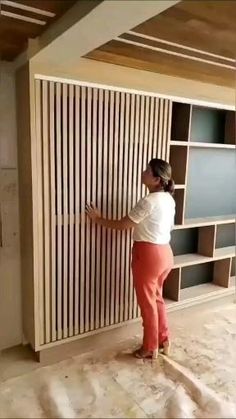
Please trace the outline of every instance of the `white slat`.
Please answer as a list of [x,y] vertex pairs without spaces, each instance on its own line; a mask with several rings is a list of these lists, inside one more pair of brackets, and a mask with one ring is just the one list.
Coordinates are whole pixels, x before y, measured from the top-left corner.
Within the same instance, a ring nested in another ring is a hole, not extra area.
[[74,192],[75,188],[74,181],[74,151],[75,147],[74,138],[74,86],[70,84],[69,89],[69,154],[68,152],[69,158],[68,164],[69,168],[69,336],[73,336],[74,330]]
[[39,252],[38,256],[39,260],[39,270],[38,274],[39,280],[38,288],[39,304],[39,319],[40,323],[39,328],[39,340],[40,344],[45,344],[45,338],[44,307],[45,303],[44,292],[44,272],[43,268],[44,264],[44,250],[43,227],[43,190],[42,179],[43,181],[42,173],[43,169],[42,150],[42,120],[41,97],[41,81],[36,80],[35,89],[35,99],[36,125],[37,147],[37,161],[38,181],[37,185],[38,193],[38,234]]
[[68,223],[69,218],[68,215],[68,86],[65,84],[63,84],[62,105],[63,112],[62,117],[63,117],[62,122],[63,129],[62,129],[63,163],[63,338],[66,338],[68,335]]
[[49,95],[50,99],[49,105],[50,131],[50,198],[51,220],[51,325],[52,341],[56,341],[56,300],[57,302],[56,293],[56,209],[55,205],[56,199],[56,190],[55,167],[55,108],[55,85],[52,81],[49,84]]
[[42,143],[43,147],[43,192],[44,214],[44,272],[45,314],[45,339],[46,343],[49,343],[51,339],[51,321],[50,304],[51,300],[50,283],[50,239],[50,202],[49,179],[49,146],[48,129],[49,125],[48,114],[49,113],[48,104],[49,100],[48,95],[48,82],[42,80],[42,119],[43,139]]
[[57,82],[56,87],[56,157],[57,189],[57,338],[58,340],[62,339],[62,255],[63,257],[62,248],[62,168],[62,157],[61,153],[62,149],[61,144],[61,121],[62,117],[61,112],[61,84]]

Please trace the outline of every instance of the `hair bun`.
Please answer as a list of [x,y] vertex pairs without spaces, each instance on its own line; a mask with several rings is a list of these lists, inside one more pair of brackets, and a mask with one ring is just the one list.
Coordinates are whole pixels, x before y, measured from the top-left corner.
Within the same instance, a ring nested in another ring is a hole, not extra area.
[[170,179],[167,184],[165,188],[165,191],[170,193],[172,195],[174,194],[175,188],[175,184],[173,179]]

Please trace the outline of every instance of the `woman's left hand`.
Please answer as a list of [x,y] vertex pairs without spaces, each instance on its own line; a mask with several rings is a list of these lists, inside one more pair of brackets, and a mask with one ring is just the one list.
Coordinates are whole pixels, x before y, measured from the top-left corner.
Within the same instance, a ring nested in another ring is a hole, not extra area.
[[101,219],[101,214],[99,210],[91,203],[89,206],[87,203],[86,208],[86,213],[91,220],[96,222],[99,219]]

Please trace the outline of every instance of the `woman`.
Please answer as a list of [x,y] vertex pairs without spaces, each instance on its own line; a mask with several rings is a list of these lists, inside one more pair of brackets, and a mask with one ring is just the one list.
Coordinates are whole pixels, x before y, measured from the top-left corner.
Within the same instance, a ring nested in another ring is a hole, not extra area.
[[168,354],[170,346],[168,326],[165,305],[162,295],[163,286],[164,282],[173,266],[173,254],[169,244],[170,240],[170,233],[174,223],[175,209],[175,202],[172,196],[174,192],[174,182],[171,176],[171,167],[166,161],[159,159],[152,159],[149,163],[147,168],[142,174],[142,183],[149,189],[149,194],[138,202],[128,215],[119,220],[110,220],[103,218],[96,208],[92,206],[87,206],[86,212],[92,220],[103,227],[120,230],[134,228],[133,238],[134,242],[132,254],[132,268],[134,284],[138,303],[140,307],[143,321],[144,334],[142,347],[134,353],[137,358],[156,358],[158,354],[158,349],[162,349],[165,354]]

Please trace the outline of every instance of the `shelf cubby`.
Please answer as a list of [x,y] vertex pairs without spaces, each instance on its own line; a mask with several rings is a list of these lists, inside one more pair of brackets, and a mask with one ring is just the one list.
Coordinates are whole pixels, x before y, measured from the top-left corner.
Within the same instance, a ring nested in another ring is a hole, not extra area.
[[236,245],[235,238],[236,231],[235,228],[235,223],[231,223],[227,224],[219,225],[217,227],[216,237],[216,241],[215,248],[217,249],[221,248],[234,246]]
[[192,108],[191,121],[189,140],[190,142],[199,143],[214,144],[212,145],[222,144],[223,146],[227,144],[231,145],[235,144],[235,123],[234,112],[225,110],[209,108],[194,105]]
[[172,114],[171,139],[173,141],[188,141],[189,137],[189,133],[191,116],[191,110],[192,106],[189,104],[179,103],[175,102],[173,103]]
[[181,272],[181,284],[180,286],[181,290],[187,288],[194,286],[201,285],[199,284],[209,283],[213,281],[213,277],[214,267],[213,261],[208,263],[201,263],[201,264],[182,267]]
[[229,288],[230,282],[230,274],[231,258],[224,259],[199,265],[185,267],[181,269],[180,301],[191,299],[196,299],[204,297],[207,298],[219,295],[223,293],[225,288]]
[[[229,216],[236,211],[236,194],[234,194],[233,183],[236,178],[235,150],[221,149],[216,149],[190,148],[189,151],[186,197],[185,219],[194,218],[199,218],[223,216]],[[223,167],[221,162],[227,162]]]

